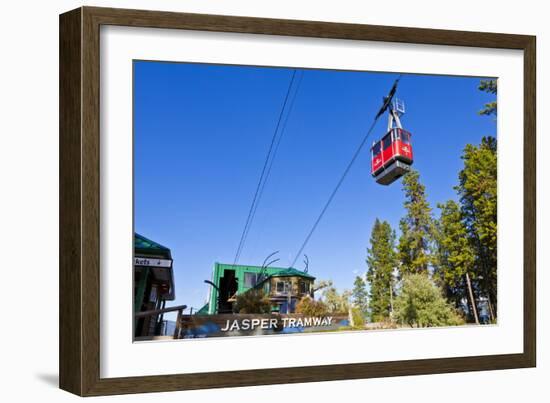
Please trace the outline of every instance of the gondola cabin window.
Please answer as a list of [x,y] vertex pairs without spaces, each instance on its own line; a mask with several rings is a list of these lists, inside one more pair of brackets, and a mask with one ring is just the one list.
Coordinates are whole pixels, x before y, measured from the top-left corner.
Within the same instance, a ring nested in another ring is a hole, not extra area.
[[388,147],[390,147],[392,143],[391,134],[391,132],[390,131],[382,140],[382,147],[383,151],[386,151]]

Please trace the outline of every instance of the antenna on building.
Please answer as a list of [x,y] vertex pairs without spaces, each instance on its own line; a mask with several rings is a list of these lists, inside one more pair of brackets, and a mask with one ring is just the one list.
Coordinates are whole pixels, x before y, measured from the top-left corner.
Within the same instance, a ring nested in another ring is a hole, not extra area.
[[259,273],[255,284],[257,284],[263,280],[266,275],[266,269],[272,264],[280,260],[280,258],[277,258],[272,260],[268,262],[269,259],[271,258],[275,255],[279,253],[279,251],[275,251],[267,256],[264,260],[262,264],[260,273]]
[[309,265],[309,259],[307,255],[305,253],[304,256],[304,261],[305,267],[303,271],[305,273],[309,272],[308,271]]

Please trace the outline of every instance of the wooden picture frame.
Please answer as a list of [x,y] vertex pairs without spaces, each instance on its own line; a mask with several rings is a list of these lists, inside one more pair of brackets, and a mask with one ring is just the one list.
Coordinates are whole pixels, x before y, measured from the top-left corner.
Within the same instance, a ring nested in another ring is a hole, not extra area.
[[[535,147],[536,79],[536,41],[534,36],[319,22],[134,10],[84,7],[60,15],[60,346],[60,388],[82,396],[102,395],[305,382],[441,373],[534,367],[536,363],[536,212],[536,151]],[[507,49],[516,49],[524,51],[524,165],[523,169],[524,191],[524,236],[523,353],[498,355],[299,367],[115,378],[100,378],[99,256],[100,234],[99,110],[100,30],[101,25],[107,25],[309,37]]]

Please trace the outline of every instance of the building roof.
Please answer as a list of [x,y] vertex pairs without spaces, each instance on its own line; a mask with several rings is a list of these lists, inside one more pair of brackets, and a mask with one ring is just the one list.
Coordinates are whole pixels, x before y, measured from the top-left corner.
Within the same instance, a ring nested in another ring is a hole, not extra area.
[[134,249],[136,253],[142,253],[154,255],[161,255],[166,257],[171,258],[171,253],[170,249],[137,233],[134,233]]
[[207,301],[200,309],[195,312],[196,315],[207,315],[209,311],[210,305],[209,301],[208,303]]
[[282,276],[297,276],[308,277],[313,279],[314,277],[305,272],[299,270],[294,268],[269,266],[264,268],[262,266],[246,265],[237,265],[221,263],[216,262],[214,267],[218,267],[223,270],[228,269],[239,271],[249,271],[258,273],[263,271],[270,275],[274,274]]
[[285,269],[281,268],[281,270],[274,273],[272,273],[258,281],[258,283],[254,285],[254,288],[258,288],[268,280],[272,278],[289,277],[299,277],[306,278],[311,280],[315,280],[315,277],[310,275],[306,272],[298,270],[294,268],[287,268]]
[[315,277],[311,275],[306,272],[298,270],[294,268],[287,268],[277,272],[272,274],[271,273],[270,277],[293,277],[297,276],[311,279],[315,279]]
[[306,272],[290,267],[279,267],[269,266],[265,268],[261,266],[241,265],[236,265],[220,263],[215,263],[215,272],[218,272],[217,268],[224,270],[228,269],[235,270],[241,272],[247,272],[264,273],[265,276],[260,283],[264,281],[268,278],[275,277],[290,277],[297,276],[310,279],[315,280],[315,277],[311,275]]

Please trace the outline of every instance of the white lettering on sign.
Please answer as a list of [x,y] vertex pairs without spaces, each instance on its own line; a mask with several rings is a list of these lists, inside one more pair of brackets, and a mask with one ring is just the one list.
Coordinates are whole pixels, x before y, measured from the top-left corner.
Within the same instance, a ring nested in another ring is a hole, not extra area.
[[[239,319],[227,320],[224,326],[221,330],[222,332],[246,330],[253,330],[257,328],[264,329],[274,329],[278,327],[278,320],[274,318],[270,319],[266,318],[259,319],[259,318],[248,319],[249,318],[240,320]],[[282,318],[282,326],[285,328],[308,327],[333,326],[333,317],[329,316],[327,317],[288,317]]]
[[172,263],[172,260],[168,259],[154,259],[138,257],[135,257],[134,261],[134,265],[137,266],[159,267],[171,267]]

